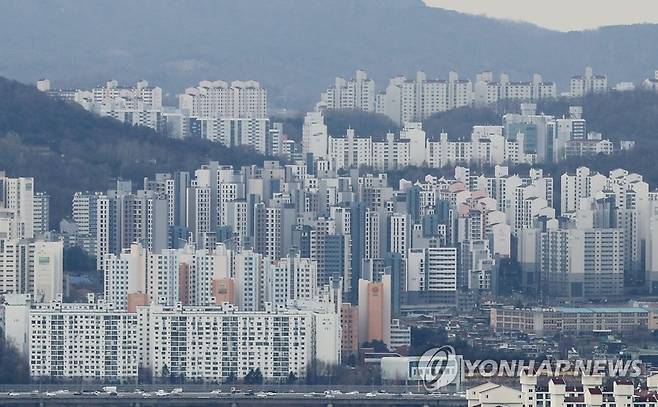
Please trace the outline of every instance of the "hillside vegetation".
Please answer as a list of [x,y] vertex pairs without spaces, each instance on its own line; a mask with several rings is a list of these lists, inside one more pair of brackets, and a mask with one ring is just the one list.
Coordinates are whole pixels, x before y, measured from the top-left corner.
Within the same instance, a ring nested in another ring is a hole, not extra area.
[[[642,174],[647,182],[654,188],[658,186],[658,94],[640,90],[630,92],[612,92],[605,94],[587,96],[581,100],[561,99],[539,103],[538,111],[558,117],[567,116],[570,105],[582,105],[588,130],[602,133],[604,138],[609,138],[617,144],[620,140],[631,140],[636,142],[635,149],[628,151],[618,152],[611,156],[581,158],[567,160],[557,164],[548,164],[540,165],[548,172],[558,176],[567,171],[571,171],[580,166],[587,166],[595,170],[606,173],[613,169],[622,168]],[[490,108],[464,108],[436,114],[426,120],[424,125],[428,135],[433,136],[443,130],[447,131],[452,139],[469,137],[471,126],[475,124],[500,124],[502,114],[509,112],[518,112],[518,103],[507,102]],[[399,178],[419,179],[428,173],[439,175],[453,174],[452,169],[428,169],[413,167],[391,173],[391,181],[396,183]],[[520,166],[517,170],[523,170],[525,166]]]
[[53,100],[30,86],[0,77],[0,170],[4,170],[11,176],[33,176],[37,190],[46,191],[51,195],[51,227],[70,214],[71,197],[77,191],[104,191],[118,178],[129,179],[141,187],[144,177],[160,172],[194,169],[210,160],[216,160],[224,164],[241,165],[262,163],[264,158],[249,149],[229,149],[220,144],[197,140],[180,141],[166,138],[147,128],[127,126],[108,118],[100,118],[76,105]]

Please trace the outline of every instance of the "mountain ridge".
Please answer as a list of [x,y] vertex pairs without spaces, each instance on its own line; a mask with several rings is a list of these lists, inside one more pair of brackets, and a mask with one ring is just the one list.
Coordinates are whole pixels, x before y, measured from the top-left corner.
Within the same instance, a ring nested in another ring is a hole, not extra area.
[[128,83],[144,78],[173,95],[204,79],[253,79],[261,81],[270,91],[271,106],[308,110],[337,75],[351,76],[356,68],[365,68],[382,89],[390,76],[425,70],[429,77],[446,77],[449,70],[456,70],[462,77],[472,79],[477,72],[488,69],[509,73],[513,80],[528,80],[534,72],[543,73],[545,80],[557,81],[565,89],[569,77],[582,72],[587,65],[609,76],[611,83],[631,80],[637,82],[651,75],[658,64],[658,24],[601,27],[595,30],[562,32],[546,29],[529,23],[495,19],[427,6],[420,0],[270,0],[198,0],[191,3],[178,0],[117,0],[110,3],[79,0],[25,0],[20,2],[7,2],[0,17],[0,36],[9,40],[0,43],[0,75],[28,82],[47,76],[55,87],[92,86],[113,78]]

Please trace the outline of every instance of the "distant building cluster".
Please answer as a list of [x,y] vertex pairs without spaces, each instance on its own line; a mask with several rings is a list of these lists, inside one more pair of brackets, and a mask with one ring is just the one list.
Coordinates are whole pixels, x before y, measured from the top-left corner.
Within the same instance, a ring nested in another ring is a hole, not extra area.
[[[475,81],[461,80],[456,72],[450,72],[447,80],[429,80],[424,72],[418,72],[413,81],[401,75],[392,79],[384,91],[378,91],[365,71],[358,70],[354,79],[336,78],[334,86],[324,92],[314,112],[308,114],[306,128],[323,124],[318,112],[334,109],[358,110],[384,114],[404,128],[418,127],[417,123],[436,113],[467,106],[486,106],[505,100],[520,102],[526,107],[520,116],[508,115],[502,126],[478,126],[471,135],[471,140],[449,142],[446,135],[429,135],[426,144],[427,155],[411,151],[406,138],[383,134],[372,140],[363,139],[354,134],[330,135],[325,152],[319,152],[315,157],[331,157],[337,161],[338,168],[365,165],[381,170],[421,164],[437,167],[453,163],[464,165],[471,162],[486,164],[556,162],[564,158],[612,153],[614,145],[599,134],[585,131],[582,110],[573,110],[569,118],[557,118],[535,113],[534,104],[539,101],[559,97],[555,83],[543,81],[541,75],[535,74],[530,82],[514,82],[504,73],[496,82],[491,71],[479,73]],[[181,139],[190,138],[209,140],[230,147],[247,146],[264,155],[292,160],[304,159],[306,144],[301,145],[285,135],[282,123],[276,123],[269,119],[267,90],[257,81],[202,81],[178,95],[178,107],[163,106],[163,90],[141,80],[131,87],[120,86],[115,79],[90,90],[53,89],[48,79],[37,81],[37,88],[57,99],[78,103],[89,111],[135,126],[149,127],[169,137]],[[608,90],[606,76],[594,75],[589,66],[583,75],[571,77],[569,96],[578,99],[589,93],[600,93]],[[582,128],[577,128],[568,136],[568,120],[582,120]],[[628,90],[628,85],[620,84],[615,89]],[[651,81],[647,80],[642,86],[650,87]]]
[[46,193],[35,192],[34,179],[30,177],[10,178],[0,171],[0,293],[28,293],[41,301],[52,301],[63,291],[63,244],[59,241],[49,241],[47,235],[49,220],[49,199]]
[[[332,109],[350,109],[383,114],[399,125],[421,121],[434,114],[466,106],[486,106],[495,104],[501,101],[532,102],[549,99],[556,99],[559,95],[556,82],[545,82],[540,74],[534,74],[530,82],[512,82],[508,74],[502,73],[496,82],[491,71],[486,71],[477,75],[475,81],[459,79],[457,72],[450,72],[447,79],[427,79],[427,75],[421,71],[417,72],[415,79],[409,79],[404,76],[397,76],[391,79],[385,90],[377,91],[374,81],[362,70],[357,70],[354,79],[336,78],[333,86],[322,93],[315,110]],[[608,91],[607,77],[603,75],[594,75],[591,67],[587,67],[584,74],[573,76],[570,80],[570,89],[564,96],[579,98],[591,93],[602,93]],[[628,90],[626,85],[619,84],[621,90]]]
[[260,153],[276,156],[281,154],[282,130],[280,124],[271,124],[268,117],[267,92],[257,81],[234,81],[230,83],[222,81],[202,81],[195,87],[188,88],[180,95],[178,108],[163,106],[163,92],[161,88],[149,86],[148,82],[140,81],[133,87],[122,87],[114,80],[90,90],[72,90],[52,89],[49,80],[44,79],[37,82],[37,89],[45,92],[57,99],[78,103],[86,109],[105,117],[110,117],[131,125],[148,127],[173,138],[199,138],[221,143],[229,147],[242,146],[250,146]]
[[49,79],[42,79],[37,82],[37,89],[42,91],[59,100],[78,103],[84,108],[105,117],[110,117],[130,125],[147,127],[158,130],[164,129],[165,119],[163,112],[163,99],[162,88],[150,86],[146,80],[138,81],[133,87],[120,86],[116,80],[109,80],[105,85],[86,90],[72,89],[52,89]]
[[303,128],[302,153],[306,158],[309,153],[315,159],[325,161],[330,168],[342,169],[371,167],[378,171],[386,171],[403,168],[411,165],[439,168],[449,165],[495,165],[558,162],[569,158],[612,154],[615,146],[611,141],[603,139],[600,133],[587,132],[586,120],[582,118],[582,107],[572,106],[570,117],[562,118],[536,113],[535,104],[521,104],[521,114],[504,114],[502,125],[480,125],[474,126],[469,140],[450,141],[447,133],[442,133],[436,138],[429,137],[423,130],[421,123],[408,122],[398,134],[388,133],[383,140],[370,137],[359,137],[353,129],[348,129],[345,135],[329,135],[321,112],[311,112],[306,115]]
[[[640,175],[618,168],[604,175],[585,167],[552,176],[533,165],[613,152],[613,145],[600,134],[589,131],[578,105],[561,118],[537,113],[533,101],[555,97],[556,87],[537,76],[530,83],[513,83],[504,75],[495,83],[491,73],[480,73],[474,86],[452,74],[447,81],[394,79],[382,95],[363,71],[352,81],[339,80],[323,97],[324,107],[385,111],[403,125],[400,133],[362,138],[349,128],[344,135],[329,135],[322,110],[308,113],[304,119],[301,144],[285,138],[282,126],[267,119],[267,92],[256,82],[203,82],[179,96],[179,109],[162,108],[162,91],[141,81],[134,88],[121,88],[114,81],[91,91],[51,91],[47,81],[38,82],[39,89],[128,123],[151,127],[163,126],[176,137],[199,137],[231,146],[250,146],[260,152],[286,158],[238,168],[212,161],[194,170],[155,174],[136,186],[121,179],[107,191],[77,191],[71,198],[71,219],[61,220],[59,233],[49,232],[49,196],[35,191],[33,178],[11,178],[0,172],[0,293],[3,297],[4,334],[28,357],[31,376],[40,379],[81,379],[132,382],[142,375],[198,381],[225,381],[244,377],[257,368],[266,380],[278,382],[312,376],[317,365],[334,366],[376,346],[405,355],[412,345],[412,329],[439,315],[470,314],[486,305],[486,322],[462,319],[474,332],[531,336],[576,335],[602,331],[628,334],[658,328],[656,304],[615,306],[626,298],[628,285],[647,296],[658,291],[658,195]],[[466,141],[426,134],[419,121],[433,113],[475,103],[486,104],[505,99],[523,101],[520,113],[505,114],[500,125],[475,125]],[[71,302],[63,276],[64,249],[77,248],[96,258],[96,267],[102,274],[102,288],[83,303]],[[520,401],[535,383],[531,378],[523,392],[484,386],[467,394],[471,405],[536,405]],[[409,166],[454,167],[450,175],[391,181],[387,172]],[[571,81],[573,97],[607,90],[607,81],[588,70]],[[514,285],[536,303],[511,307],[507,300]],[[157,112],[159,119],[140,122],[141,112]],[[509,171],[512,164],[530,164],[522,174]],[[405,358],[394,369],[406,369],[418,360]],[[616,390],[601,390],[612,401]]]
[[[519,261],[519,282],[525,293],[553,306],[515,309],[491,305],[490,324],[495,332],[523,332],[536,335],[578,334],[601,330],[617,332],[652,329],[658,320],[650,307],[570,308],[559,303],[624,299],[624,281],[632,281],[648,294],[658,288],[658,193],[650,191],[640,175],[618,169],[605,176],[584,168],[562,175],[559,185],[539,168],[522,175],[510,174],[507,166],[496,165],[493,173],[479,173],[457,166],[452,177],[427,177],[415,182],[402,179],[392,187],[385,173],[341,172],[324,160],[283,164],[267,160],[264,165],[235,168],[211,162],[191,173],[156,174],[135,191],[130,182],[118,181],[116,188],[105,192],[77,192],[72,199],[72,220],[62,222],[59,236],[20,236],[34,215],[30,215],[32,179],[2,179],[7,217],[0,218],[0,281],[5,300],[6,333],[29,357],[32,376],[80,377],[90,379],[132,380],[141,367],[157,378],[172,375],[189,379],[224,380],[258,368],[268,380],[282,380],[291,373],[303,378],[314,363],[337,364],[358,353],[365,344],[380,341],[390,350],[404,350],[411,345],[410,315],[457,309],[469,313],[485,299],[498,298],[507,290],[504,264]],[[95,256],[103,273],[103,290],[81,305],[63,301],[62,251],[64,246],[77,246]],[[210,358],[199,357],[206,349],[227,349]],[[117,346],[100,346],[97,338],[113,338]],[[306,122],[310,135],[319,127]],[[48,329],[56,320],[60,330]]]

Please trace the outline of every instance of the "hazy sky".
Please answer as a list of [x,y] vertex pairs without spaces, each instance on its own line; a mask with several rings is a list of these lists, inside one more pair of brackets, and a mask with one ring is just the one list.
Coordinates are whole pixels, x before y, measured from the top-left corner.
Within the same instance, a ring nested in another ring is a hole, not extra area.
[[654,0],[538,0],[424,0],[426,4],[463,12],[475,14],[482,14],[492,17],[525,21],[549,28],[563,31],[588,29],[608,25],[627,24],[647,22],[658,23],[658,2]]

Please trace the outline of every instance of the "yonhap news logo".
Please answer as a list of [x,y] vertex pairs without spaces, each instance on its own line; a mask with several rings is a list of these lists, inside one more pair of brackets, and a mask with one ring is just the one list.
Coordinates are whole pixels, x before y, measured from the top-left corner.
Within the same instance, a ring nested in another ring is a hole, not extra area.
[[556,359],[534,360],[467,360],[456,354],[455,350],[452,346],[446,345],[428,350],[418,359],[418,369],[415,375],[423,384],[427,391],[433,392],[464,379],[518,378],[525,374],[553,377],[565,375],[582,376],[597,376],[634,378],[642,376],[643,366],[641,360],[629,360],[583,359],[561,360]]
[[454,382],[460,373],[461,369],[461,363],[458,359],[452,346],[447,345],[436,348],[432,348],[425,352],[420,358],[418,365],[418,371],[421,379],[426,390],[431,391],[436,391]]

